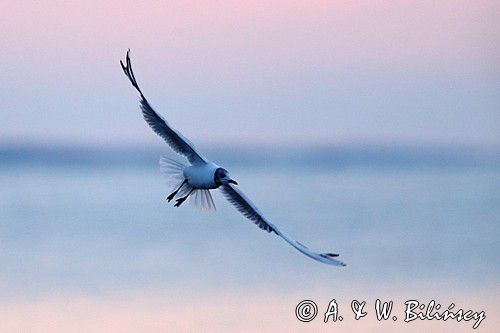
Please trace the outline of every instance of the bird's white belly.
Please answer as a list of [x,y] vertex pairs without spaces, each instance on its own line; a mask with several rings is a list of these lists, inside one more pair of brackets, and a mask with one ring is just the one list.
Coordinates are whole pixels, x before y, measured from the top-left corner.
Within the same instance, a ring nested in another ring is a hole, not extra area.
[[218,166],[214,164],[206,164],[201,166],[193,165],[186,167],[183,172],[184,176],[188,181],[190,185],[196,188],[203,189],[214,189],[219,186],[215,184],[214,177],[215,172]]

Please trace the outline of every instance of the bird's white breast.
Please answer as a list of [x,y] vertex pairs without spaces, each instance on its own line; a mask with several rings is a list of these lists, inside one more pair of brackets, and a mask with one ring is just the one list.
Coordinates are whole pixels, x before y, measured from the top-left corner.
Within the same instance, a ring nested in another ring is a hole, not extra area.
[[214,189],[218,187],[215,183],[214,179],[214,175],[216,170],[219,166],[212,163],[208,163],[203,165],[192,165],[185,168],[183,172],[184,176],[188,181],[190,185],[196,188],[205,189]]

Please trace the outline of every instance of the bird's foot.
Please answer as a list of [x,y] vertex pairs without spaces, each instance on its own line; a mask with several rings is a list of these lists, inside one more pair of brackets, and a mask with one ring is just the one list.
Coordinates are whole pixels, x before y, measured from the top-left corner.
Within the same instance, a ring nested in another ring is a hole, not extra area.
[[174,207],[178,207],[187,199],[184,197],[182,198],[180,198],[176,200],[176,205],[175,203]]
[[177,193],[178,192],[174,192],[168,196],[166,200],[169,202],[172,200],[173,200],[173,199]]

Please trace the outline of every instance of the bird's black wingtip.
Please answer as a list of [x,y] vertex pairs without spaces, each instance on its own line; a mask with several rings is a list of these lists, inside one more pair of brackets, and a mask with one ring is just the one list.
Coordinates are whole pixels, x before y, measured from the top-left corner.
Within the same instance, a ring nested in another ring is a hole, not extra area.
[[[126,63],[128,65],[130,61],[130,48],[128,48],[126,52],[125,64]],[[122,67],[123,69],[124,67],[124,69],[128,67],[129,66],[124,65],[123,61],[121,60],[120,59],[120,63]]]
[[130,56],[130,49],[128,49],[126,55],[125,63],[121,60],[120,59],[120,64],[125,74],[126,75],[133,86],[139,93],[141,97],[142,100],[146,100],[138,84],[134,74],[133,71]]
[[120,64],[122,69],[125,73],[126,75],[127,73],[127,69],[122,60],[120,60]]
[[340,257],[339,256],[339,254],[333,253],[322,253],[324,254],[320,254],[320,256],[326,259],[328,259],[332,260],[335,264],[335,265],[345,267],[346,265],[345,263],[332,258]]

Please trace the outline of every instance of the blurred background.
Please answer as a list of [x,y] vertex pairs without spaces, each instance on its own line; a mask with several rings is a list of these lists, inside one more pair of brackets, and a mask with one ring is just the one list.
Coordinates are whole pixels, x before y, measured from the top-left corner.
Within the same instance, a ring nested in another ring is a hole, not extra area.
[[[500,323],[494,314],[500,305],[500,230],[500,41],[499,4],[493,1],[309,1],[305,2],[273,1],[219,2],[135,1],[3,1],[0,5],[0,117],[0,331],[120,331],[314,331],[338,328],[353,331],[468,331],[472,322],[402,322],[405,299],[434,300],[446,307],[453,301],[459,308],[487,311],[480,331],[497,331]],[[152,105],[211,159],[229,170],[240,186],[274,224],[315,250],[339,252],[348,266],[341,269],[313,262],[276,237],[260,231],[215,193],[217,212],[208,213],[164,203],[170,191],[158,170],[159,155],[176,156],[142,121],[135,93],[118,65],[129,47],[138,81]],[[377,322],[372,309],[376,299],[394,300],[398,322]],[[294,316],[295,307],[303,298],[317,301],[320,313],[312,323],[301,323]],[[321,317],[332,298],[337,299],[344,322],[324,324]],[[350,310],[351,299],[367,300],[368,317],[356,322]]]

